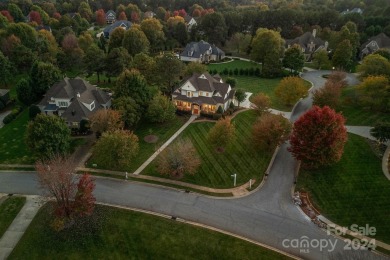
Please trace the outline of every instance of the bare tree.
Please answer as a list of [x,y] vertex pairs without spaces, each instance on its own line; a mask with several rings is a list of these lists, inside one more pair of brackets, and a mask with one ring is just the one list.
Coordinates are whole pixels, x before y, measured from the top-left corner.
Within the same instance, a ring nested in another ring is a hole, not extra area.
[[201,162],[196,150],[192,143],[189,139],[178,139],[175,143],[171,144],[168,148],[161,153],[157,160],[157,168],[158,172],[164,175],[168,175],[174,178],[179,179],[183,177],[185,173],[191,174],[195,174],[196,170],[200,166]]
[[70,218],[72,213],[73,199],[76,193],[77,186],[76,185],[76,179],[74,175],[76,166],[76,163],[72,157],[64,157],[57,155],[50,159],[42,161],[38,161],[35,167],[38,174],[40,184],[43,189],[49,194],[46,195],[54,197],[56,202],[56,206],[55,215],[58,217],[63,217]]
[[64,157],[57,155],[50,159],[43,161],[38,161],[35,166],[38,173],[39,181],[41,186],[46,192],[48,197],[55,197],[55,207],[54,214],[55,218],[52,224],[53,228],[57,230],[61,230],[66,226],[73,223],[73,218],[87,215],[91,215],[94,209],[95,199],[92,193],[95,187],[95,185],[89,174],[84,174],[78,179],[75,175],[76,163],[73,157]]

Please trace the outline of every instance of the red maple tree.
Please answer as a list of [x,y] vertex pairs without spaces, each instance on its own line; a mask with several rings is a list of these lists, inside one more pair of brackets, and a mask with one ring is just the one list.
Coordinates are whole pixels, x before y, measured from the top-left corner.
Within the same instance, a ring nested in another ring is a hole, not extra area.
[[344,150],[344,146],[347,140],[347,132],[344,124],[346,119],[340,114],[335,112],[334,110],[327,106],[321,108],[317,106],[313,106],[313,108],[300,117],[294,124],[292,133],[290,137],[290,143],[291,145],[288,149],[296,159],[301,161],[304,168],[315,168],[332,164],[340,160]]
[[132,11],[131,16],[131,21],[134,23],[139,23],[140,19],[140,17],[138,13],[134,11]]
[[36,11],[31,11],[29,14],[30,23],[31,22],[36,22],[39,26],[42,22],[42,21],[40,13]]
[[10,11],[4,10],[0,11],[0,12],[3,16],[7,18],[8,22],[13,22],[14,20],[10,13],[8,12]]
[[128,19],[124,11],[120,12],[119,17],[118,15],[118,20],[128,20]]
[[183,9],[182,9],[178,11],[179,15],[179,16],[184,17],[187,15],[186,11]]
[[55,19],[60,20],[62,16],[61,15],[59,12],[55,12],[53,15],[54,20]]
[[77,185],[77,192],[75,196],[74,205],[74,209],[73,207],[74,212],[80,216],[89,215],[93,213],[95,202],[96,200],[92,193],[93,193],[95,186],[95,184],[93,180],[89,174],[86,173],[82,175],[82,176],[79,180],[78,184]]
[[106,15],[103,9],[98,9],[100,10],[97,10],[95,14],[96,14],[96,23],[101,26],[104,26],[102,25],[106,24]]

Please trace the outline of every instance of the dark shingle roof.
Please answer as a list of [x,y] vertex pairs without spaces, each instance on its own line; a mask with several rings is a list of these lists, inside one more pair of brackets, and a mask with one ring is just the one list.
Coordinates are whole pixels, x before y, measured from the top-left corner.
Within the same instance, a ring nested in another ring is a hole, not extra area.
[[367,45],[373,41],[375,41],[378,45],[379,48],[390,48],[390,37],[383,33],[381,33],[371,38],[360,47],[363,49],[367,47],[367,48],[371,47]]
[[[186,57],[200,58],[201,54],[204,55],[207,51],[211,49],[211,53],[210,54],[218,55],[219,54],[224,54],[224,52],[220,49],[214,45],[209,44],[209,43],[202,40],[198,42],[192,42],[186,45],[185,49],[183,51],[180,55]],[[192,52],[192,56],[188,54]]]
[[[214,105],[219,103],[224,104],[228,99],[232,98],[232,92],[234,96],[234,90],[230,90],[229,94],[225,99],[225,95],[229,92],[229,84],[220,82],[209,74],[210,73],[206,72],[201,74],[195,72],[193,75],[183,82],[183,84],[188,81],[194,86],[197,91],[213,92],[213,96],[207,97],[203,96],[195,97],[187,97],[186,95],[182,95],[178,89],[182,88],[180,86],[174,93],[175,99],[183,101],[188,101],[193,102],[199,104],[209,104]],[[222,96],[216,96],[217,92]]]
[[127,30],[131,27],[132,23],[128,21],[124,20],[119,20],[108,26],[103,29],[104,36],[108,38],[112,31],[118,27],[121,27]]
[[[39,104],[40,105],[45,107],[44,110],[51,110],[51,111],[59,109],[64,110],[64,113],[61,115],[66,121],[71,122],[80,121],[81,119],[88,118],[91,114],[95,112],[104,105],[106,105],[111,99],[109,95],[105,92],[95,86],[92,85],[88,82],[80,78],[70,79],[65,77],[63,80],[53,85],[48,91],[45,96]],[[61,98],[65,99],[69,99],[71,103],[68,108],[59,108],[54,104],[49,104],[52,98],[57,99]],[[93,103],[94,101],[95,107],[91,112],[86,106]]]
[[319,49],[317,48],[325,44],[325,41],[317,37],[314,37],[312,33],[311,32],[307,32],[302,35],[293,39],[287,39],[286,42],[286,46],[290,45],[299,44],[303,49],[304,47],[306,52],[309,52],[308,46],[312,41],[315,45],[315,49]]

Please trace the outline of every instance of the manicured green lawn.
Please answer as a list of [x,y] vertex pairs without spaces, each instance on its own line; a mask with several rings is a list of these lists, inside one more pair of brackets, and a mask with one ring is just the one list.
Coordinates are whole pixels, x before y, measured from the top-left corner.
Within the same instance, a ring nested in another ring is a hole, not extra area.
[[368,224],[376,228],[377,232],[375,238],[384,242],[390,243],[390,224],[389,220],[390,208],[389,198],[390,192],[390,181],[385,178],[381,168],[381,160],[372,152],[371,148],[365,139],[349,133],[349,139],[345,147],[345,151],[341,160],[333,166],[314,171],[301,170],[298,179],[298,189],[303,189],[309,191],[313,202],[320,209],[321,213],[332,221],[343,226],[349,226],[353,224],[358,224],[361,228]]
[[[38,213],[28,228],[26,232],[8,259],[61,259],[65,258],[70,259],[263,259],[286,259],[286,257],[275,252],[239,239],[216,232],[167,219],[142,213],[107,207],[98,206],[97,210],[102,218],[100,227],[92,231],[88,222],[78,229],[74,227],[64,232],[56,233],[52,231],[47,223],[50,222],[50,210],[49,206],[44,206]],[[82,231],[87,229],[89,232]]]
[[255,76],[237,75],[228,76],[230,75],[224,75],[222,72],[225,68],[234,70],[236,68],[240,69],[241,68],[258,68],[262,67],[259,64],[252,62],[237,60],[228,63],[218,64],[209,64],[208,67],[209,70],[217,70],[225,81],[228,77],[232,77],[237,80],[237,84],[236,88],[241,88],[248,92],[250,92],[254,95],[260,92],[267,94],[271,99],[272,103],[271,107],[278,110],[285,111],[290,111],[292,108],[292,106],[287,106],[282,103],[275,95],[274,91],[276,87],[280,82],[281,78],[269,79]]
[[21,209],[25,203],[26,199],[25,197],[18,197],[15,196],[7,198],[1,205],[0,203],[0,239],[6,231],[9,226],[12,222]]
[[346,124],[349,125],[374,126],[379,123],[384,121],[390,122],[390,114],[384,112],[372,111],[367,108],[362,107],[359,103],[355,104],[352,102],[355,98],[356,87],[348,87],[343,89],[341,103],[337,110],[342,112],[347,119]]
[[28,122],[28,111],[26,108],[15,120],[8,124],[0,128],[0,163],[5,164],[30,164],[34,162],[34,157],[25,144],[25,133]]
[[[173,121],[162,124],[153,124],[145,121],[140,123],[135,132],[139,139],[139,152],[136,158],[134,158],[131,168],[127,169],[120,169],[122,168],[114,169],[109,170],[119,170],[131,172],[135,171],[144,162],[166,141],[188,120],[188,118],[182,117],[177,116]],[[148,135],[155,135],[159,138],[157,143],[147,143],[143,138]],[[92,168],[92,164],[98,164],[97,168],[103,169],[107,168],[105,166],[100,164],[94,160],[93,155],[88,162],[88,166]]]
[[105,76],[105,74],[101,74],[100,77],[100,82],[98,82],[97,76],[96,72],[89,77],[85,77],[85,79],[91,83],[91,84],[96,85],[101,88],[113,88],[114,85],[115,87],[116,81],[116,77],[111,77],[110,82],[108,81],[108,77]]
[[219,74],[220,73],[226,68],[230,70],[230,69],[234,70],[235,68],[239,69],[254,68],[261,68],[261,65],[254,62],[251,62],[239,60],[233,60],[233,61],[225,63],[217,64],[209,63],[211,64],[207,65],[208,69],[211,70],[217,70]]
[[[201,159],[201,165],[198,170],[194,175],[186,175],[181,181],[187,182],[214,188],[229,188],[233,187],[233,181],[232,174],[237,173],[237,185],[245,184],[250,179],[254,179],[260,181],[269,163],[271,157],[274,150],[264,151],[256,151],[253,147],[251,141],[251,133],[252,125],[256,119],[256,115],[254,111],[247,111],[239,114],[233,119],[236,129],[236,139],[232,144],[232,148],[222,153],[217,153],[209,144],[206,137],[210,129],[213,127],[214,123],[210,122],[205,122],[193,123],[185,129],[181,136],[190,139],[194,145]],[[164,177],[155,170],[157,164],[153,163],[144,170],[143,174],[152,175],[160,177]]]

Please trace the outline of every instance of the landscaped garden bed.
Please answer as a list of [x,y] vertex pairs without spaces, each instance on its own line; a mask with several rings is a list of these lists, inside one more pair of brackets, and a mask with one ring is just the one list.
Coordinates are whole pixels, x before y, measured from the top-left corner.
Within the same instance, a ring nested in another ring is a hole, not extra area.
[[[260,182],[267,168],[273,153],[274,149],[263,151],[256,151],[253,146],[252,141],[252,126],[256,119],[256,115],[254,111],[250,110],[238,114],[233,120],[236,130],[236,138],[229,149],[221,153],[216,152],[207,140],[207,135],[209,131],[215,123],[211,122],[199,122],[193,123],[186,128],[179,138],[189,138],[195,147],[201,159],[201,164],[195,175],[185,175],[182,181],[214,188],[233,188],[233,181],[232,174],[237,174],[237,186],[247,183],[251,179],[256,179],[257,182]],[[164,177],[157,172],[156,167],[156,162],[152,162],[141,174],[151,175],[159,177]]]
[[[144,162],[164,143],[188,120],[188,116],[178,116],[170,122],[167,122],[163,124],[158,124],[150,123],[146,121],[140,122],[138,126],[134,132],[138,137],[139,141],[139,150],[138,155],[134,158],[130,168],[126,169],[117,168],[108,170],[116,170],[132,172],[136,170]],[[97,161],[92,156],[88,162],[87,166],[92,168],[107,169],[106,166],[101,164]],[[155,142],[150,142],[149,138],[144,138],[148,136],[155,136],[158,140]]]
[[390,243],[390,224],[388,220],[388,215],[390,211],[390,206],[388,199],[390,192],[390,183],[385,177],[382,171],[381,164],[381,159],[374,153],[369,144],[364,138],[349,133],[349,139],[345,147],[344,153],[341,160],[331,167],[326,167],[316,170],[307,170],[301,169],[298,178],[297,190],[308,191],[313,203],[320,212],[330,220],[341,226],[348,226],[356,224],[362,227],[368,224],[376,228],[377,232],[375,238],[386,243]]
[[22,238],[11,254],[9,259],[60,259],[66,256],[73,259],[125,259],[129,258],[142,259],[200,259],[204,258],[213,259],[287,259],[287,257],[275,252],[245,241],[210,230],[143,213],[103,206],[97,206],[93,216],[81,223],[77,223],[73,227],[57,233],[50,228],[51,216],[50,218],[51,208],[47,203],[38,213]]

